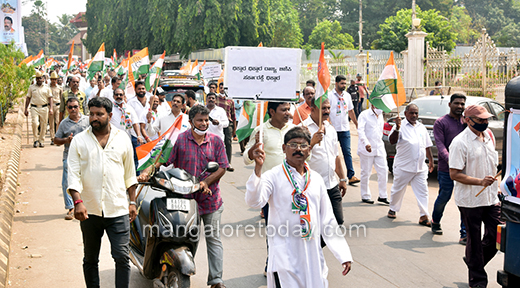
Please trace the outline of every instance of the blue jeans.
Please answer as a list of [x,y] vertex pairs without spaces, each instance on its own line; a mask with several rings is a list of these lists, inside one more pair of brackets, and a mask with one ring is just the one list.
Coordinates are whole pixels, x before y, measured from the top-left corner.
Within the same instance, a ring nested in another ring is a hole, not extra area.
[[347,176],[350,180],[355,174],[354,170],[352,161],[351,150],[350,131],[338,131],[337,133],[340,144],[344,158],[347,170]]
[[140,175],[140,171],[137,171],[139,163],[138,162],[138,158],[136,152],[136,148],[140,146],[137,138],[133,136],[131,136],[132,146],[133,146],[134,162],[136,172],[136,176],[138,176]]
[[62,189],[64,200],[65,205],[65,209],[73,209],[74,207],[73,203],[72,198],[67,192],[68,184],[68,175],[67,158],[63,159],[63,164],[62,183]]
[[[434,223],[440,223],[446,205],[450,199],[453,191],[454,183],[450,176],[448,172],[438,171],[439,194],[435,202],[432,214],[432,219]],[[461,238],[466,238],[466,231],[465,226],[462,220],[461,221],[460,227],[460,232]]]
[[130,277],[129,250],[130,229],[129,216],[125,215],[113,218],[107,218],[89,214],[87,219],[80,223],[83,239],[84,249],[83,268],[84,276],[87,288],[95,288],[100,287],[99,269],[98,265],[102,236],[106,230],[111,245],[111,254],[114,260],[116,269],[115,274],[115,288],[128,288]]
[[357,108],[357,113],[359,113],[355,116],[357,117],[359,114],[360,113],[363,111],[362,108],[363,103],[365,99],[364,98],[360,98],[358,104],[357,102],[358,107]]

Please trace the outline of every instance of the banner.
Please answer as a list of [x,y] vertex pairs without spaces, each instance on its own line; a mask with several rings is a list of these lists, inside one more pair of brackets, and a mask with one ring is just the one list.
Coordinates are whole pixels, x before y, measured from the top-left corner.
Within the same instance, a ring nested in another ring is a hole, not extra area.
[[23,35],[21,24],[21,11],[22,5],[21,0],[3,0],[0,7],[1,15],[3,22],[3,27],[2,32],[0,36],[0,43],[7,44],[14,40],[15,43],[20,43],[24,42],[21,36]]
[[221,75],[222,69],[220,64],[216,64],[218,65],[206,65],[202,67],[202,75],[205,80],[210,80],[216,78],[217,78]]
[[518,150],[520,146],[520,109],[511,109],[511,113],[509,114],[507,126],[507,142],[505,143],[506,155],[506,159],[502,159],[505,164],[505,173],[501,183],[500,188],[503,194],[519,197],[520,185],[520,154]]
[[301,57],[301,49],[283,48],[249,47],[225,47],[225,66],[224,85],[227,89],[228,96],[237,99],[251,99],[274,100],[289,101],[298,98],[296,93],[299,89],[299,84]]

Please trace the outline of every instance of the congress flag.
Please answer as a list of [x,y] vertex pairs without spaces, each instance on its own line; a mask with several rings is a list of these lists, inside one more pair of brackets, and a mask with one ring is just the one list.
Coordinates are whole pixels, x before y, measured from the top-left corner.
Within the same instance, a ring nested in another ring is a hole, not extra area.
[[94,72],[102,71],[104,67],[105,59],[105,43],[103,42],[92,60],[89,65],[88,70],[90,75],[94,75],[96,73]]
[[321,44],[321,51],[318,64],[318,82],[316,87],[315,102],[316,106],[321,107],[320,103],[327,99],[328,99],[328,89],[330,85],[330,74],[325,57],[324,52],[324,41]]
[[375,85],[373,90],[369,97],[370,102],[376,107],[388,113],[393,109],[404,104],[406,100],[406,96],[402,80],[397,70],[392,51],[390,57],[379,79]]
[[159,77],[164,63],[165,55],[165,51],[164,51],[160,58],[157,60],[151,68],[149,72],[145,82],[146,90],[148,91],[153,87],[155,82]]

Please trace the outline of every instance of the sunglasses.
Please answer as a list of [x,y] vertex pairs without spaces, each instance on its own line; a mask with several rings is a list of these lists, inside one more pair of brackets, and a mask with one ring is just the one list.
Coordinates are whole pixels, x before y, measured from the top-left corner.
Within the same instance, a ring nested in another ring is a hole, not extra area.
[[77,109],[80,107],[77,105],[73,106],[67,106],[68,109]]
[[114,94],[114,96],[124,96],[124,94],[120,93],[116,93],[118,94]]

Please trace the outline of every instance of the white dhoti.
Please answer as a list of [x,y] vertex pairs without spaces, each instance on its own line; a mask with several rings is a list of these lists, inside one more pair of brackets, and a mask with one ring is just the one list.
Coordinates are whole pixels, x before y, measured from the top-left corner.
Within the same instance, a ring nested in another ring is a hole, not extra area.
[[428,216],[428,185],[427,183],[428,171],[426,170],[414,173],[415,172],[410,172],[404,171],[400,169],[394,165],[394,175],[393,184],[391,190],[390,208],[392,211],[399,212],[402,205],[402,201],[408,184],[409,182],[416,197],[418,206],[420,211],[420,216]]
[[360,178],[360,183],[361,199],[371,199],[371,194],[369,186],[369,179],[372,172],[372,167],[374,166],[377,174],[378,182],[379,198],[387,198],[387,192],[386,188],[388,180],[388,171],[387,164],[386,160],[384,156],[369,156],[358,154],[360,158],[360,165],[361,169]]

